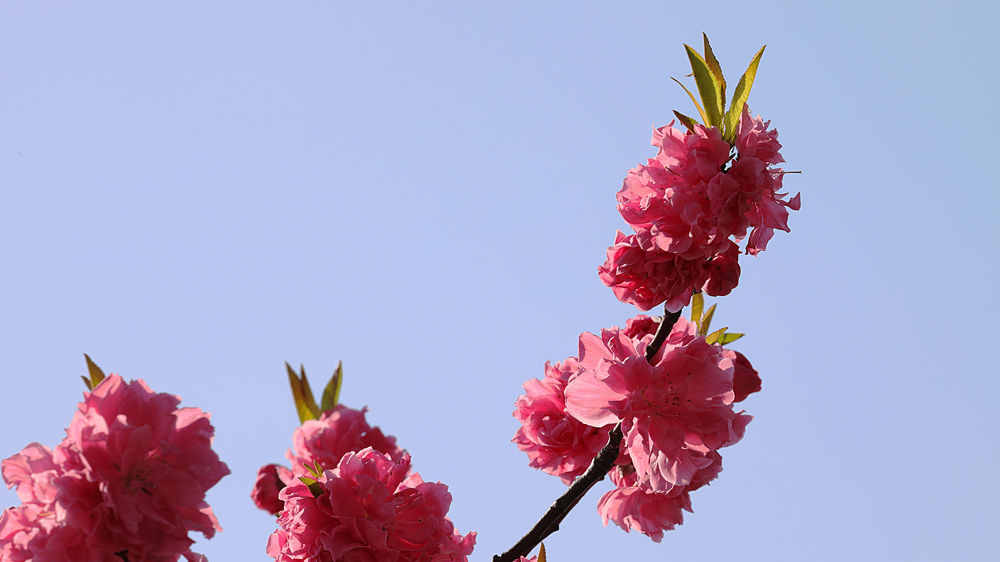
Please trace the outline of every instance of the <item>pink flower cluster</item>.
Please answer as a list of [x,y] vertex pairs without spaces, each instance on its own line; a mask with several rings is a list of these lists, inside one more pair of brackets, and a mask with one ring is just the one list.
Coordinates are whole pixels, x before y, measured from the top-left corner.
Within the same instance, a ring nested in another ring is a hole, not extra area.
[[385,436],[379,428],[370,426],[365,417],[368,408],[357,410],[341,405],[337,406],[321,415],[320,419],[306,421],[293,432],[293,449],[286,451],[286,457],[291,463],[291,469],[275,464],[266,465],[259,469],[256,482],[251,495],[256,507],[276,515],[283,509],[278,493],[297,477],[310,474],[308,467],[313,467],[317,461],[324,468],[336,467],[343,455],[370,447],[389,456],[396,461],[402,458],[404,450],[397,446],[395,436]]
[[683,522],[682,511],[691,509],[689,493],[713,480],[722,471],[720,449],[740,440],[751,417],[734,409],[734,404],[761,388],[758,374],[743,355],[716,344],[708,344],[692,323],[680,318],[662,346],[649,362],[643,357],[658,324],[647,316],[631,319],[624,329],[603,330],[600,337],[586,332],[580,336],[580,360],[572,358],[554,368],[547,366],[545,380],[525,383],[526,396],[519,397],[514,415],[523,423],[514,440],[529,456],[531,465],[569,481],[584,470],[607,442],[608,432],[619,422],[624,436],[620,454],[610,474],[616,488],[602,497],[598,507],[606,525],[609,519],[627,531],[634,528],[659,542],[664,532]]
[[718,129],[695,125],[694,132],[674,129],[671,124],[653,131],[652,144],[659,149],[655,158],[629,171],[617,196],[619,212],[636,233],[628,235],[618,231],[615,244],[608,249],[606,262],[599,268],[600,279],[622,300],[646,311],[664,302],[668,311],[676,312],[689,303],[693,292],[702,291],[713,296],[728,295],[738,283],[740,274],[738,243],[747,237],[746,252],[752,256],[765,249],[775,229],[788,231],[788,209],[798,210],[800,203],[799,194],[787,201],[781,192],[783,170],[771,167],[783,161],[776,131],[768,128],[769,123],[750,116],[749,109],[744,109],[733,146],[723,140]]
[[516,400],[514,415],[522,424],[512,440],[520,450],[528,454],[530,466],[561,478],[567,485],[584,472],[608,441],[610,427],[591,427],[566,414],[565,388],[569,381],[581,371],[578,360],[572,357],[553,366],[546,362],[544,379],[529,379],[523,386],[526,393]]
[[285,487],[279,495],[285,507],[278,518],[279,529],[270,536],[266,552],[278,562],[353,560],[361,561],[424,562],[466,561],[474,546],[476,533],[460,534],[446,515],[452,499],[444,484],[424,482],[418,474],[410,472],[410,457],[405,453],[398,461],[369,447],[358,452],[345,454],[334,469],[327,470],[311,486],[299,480]]
[[[279,528],[268,539],[267,553],[279,562],[332,560],[426,561],[431,562],[466,561],[475,544],[475,533],[459,536],[447,514],[452,499],[444,484],[424,483],[419,474],[410,472],[410,456],[396,444],[396,439],[369,425],[365,418],[367,408],[357,410],[339,404],[318,419],[304,422],[293,434],[293,448],[286,453],[292,469],[269,464],[260,469],[252,497],[258,507],[278,516]],[[316,477],[317,462],[323,476]]]
[[2,462],[3,478],[10,488],[15,486],[23,505],[5,510],[0,518],[0,559],[7,561],[62,562],[175,562],[182,556],[192,561],[204,559],[190,550],[189,531],[199,531],[210,539],[221,528],[205,498],[207,490],[230,472],[211,447],[214,431],[209,415],[196,408],[178,408],[179,397],[152,391],[142,380],[126,383],[117,375],[111,374],[84,397],[67,430],[67,437],[53,450],[35,443]]

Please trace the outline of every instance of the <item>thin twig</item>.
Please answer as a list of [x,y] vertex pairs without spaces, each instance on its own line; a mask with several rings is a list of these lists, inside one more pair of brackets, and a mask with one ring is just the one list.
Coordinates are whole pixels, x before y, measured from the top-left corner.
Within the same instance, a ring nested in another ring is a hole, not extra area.
[[653,358],[669,335],[674,325],[679,318],[681,313],[680,310],[672,313],[665,310],[665,315],[659,325],[652,341],[646,348],[645,356],[646,362],[651,362]]
[[590,488],[604,478],[613,465],[618,456],[622,433],[618,426],[609,434],[609,442],[595,458],[586,472],[575,480],[566,492],[552,503],[540,520],[516,544],[503,554],[494,556],[493,562],[512,562],[522,556],[526,556],[546,537],[558,530],[559,524]]

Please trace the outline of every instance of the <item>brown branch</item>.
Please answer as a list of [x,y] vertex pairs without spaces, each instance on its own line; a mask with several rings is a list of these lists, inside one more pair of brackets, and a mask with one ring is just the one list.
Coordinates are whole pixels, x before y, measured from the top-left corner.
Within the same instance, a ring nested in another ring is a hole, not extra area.
[[680,310],[672,313],[664,309],[664,316],[659,325],[652,341],[646,348],[645,356],[646,362],[651,362],[653,358],[669,335],[674,325],[681,315]]
[[[544,539],[559,529],[559,525],[582,498],[596,483],[602,480],[612,468],[618,456],[623,434],[619,423],[609,434],[609,442],[597,455],[586,472],[576,479],[562,496],[553,502],[545,513],[533,527],[513,546],[502,554],[493,556],[493,562],[512,562],[520,557],[526,556]],[[673,313],[664,310],[664,316],[659,325],[653,339],[647,347],[644,358],[650,362],[667,338],[680,315],[680,311]]]
[[493,562],[512,562],[522,556],[526,556],[544,539],[559,529],[559,524],[589,489],[604,478],[613,465],[618,456],[622,433],[620,427],[616,426],[609,436],[609,442],[599,453],[585,473],[576,479],[566,492],[552,503],[540,520],[512,547],[502,554],[493,557]]

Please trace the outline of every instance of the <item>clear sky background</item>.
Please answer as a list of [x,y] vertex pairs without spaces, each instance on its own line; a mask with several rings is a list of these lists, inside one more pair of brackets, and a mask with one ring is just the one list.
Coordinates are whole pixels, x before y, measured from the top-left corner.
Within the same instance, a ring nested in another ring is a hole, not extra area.
[[[661,543],[603,526],[594,506],[608,484],[600,483],[546,543],[552,560],[993,560],[1000,545],[997,325],[998,233],[998,8],[985,2],[496,2],[410,3],[340,2],[3,2],[0,15],[0,458],[33,441],[55,446],[81,396],[85,351],[103,367],[213,413],[217,450],[233,471],[208,496],[225,531],[195,547],[215,561],[268,561],[263,547],[275,524],[248,499],[257,467],[281,460],[297,424],[282,362],[303,363],[318,386],[344,360],[344,404],[370,407],[369,421],[398,438],[426,480],[448,483],[455,499],[450,513],[459,530],[480,532],[474,560],[484,561],[513,544],[564,488],[557,479],[532,469],[510,440],[518,424],[510,414],[525,379],[542,376],[544,362],[576,355],[578,334],[620,324],[635,313],[599,282],[596,271],[622,222],[614,198],[628,169],[652,156],[651,129],[692,108],[685,93],[669,79],[689,72],[682,43],[697,45],[705,31],[733,84],[759,46],[768,44],[749,104],[780,131],[791,193],[802,191],[802,207],[759,257],[744,257],[740,287],[720,301],[715,323],[749,335],[736,344],[763,374],[764,391],[743,403],[755,418],[742,442],[726,451],[722,477],[692,496],[695,512]],[[17,504],[14,492],[2,490],[3,505]]]

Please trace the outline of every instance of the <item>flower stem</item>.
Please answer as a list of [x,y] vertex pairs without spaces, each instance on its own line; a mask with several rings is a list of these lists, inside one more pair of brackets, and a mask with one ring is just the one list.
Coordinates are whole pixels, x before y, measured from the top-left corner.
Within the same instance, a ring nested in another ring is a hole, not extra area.
[[674,325],[681,315],[681,310],[672,313],[664,309],[664,316],[659,325],[652,341],[647,347],[644,356],[647,362],[651,362],[653,358],[669,335]]

